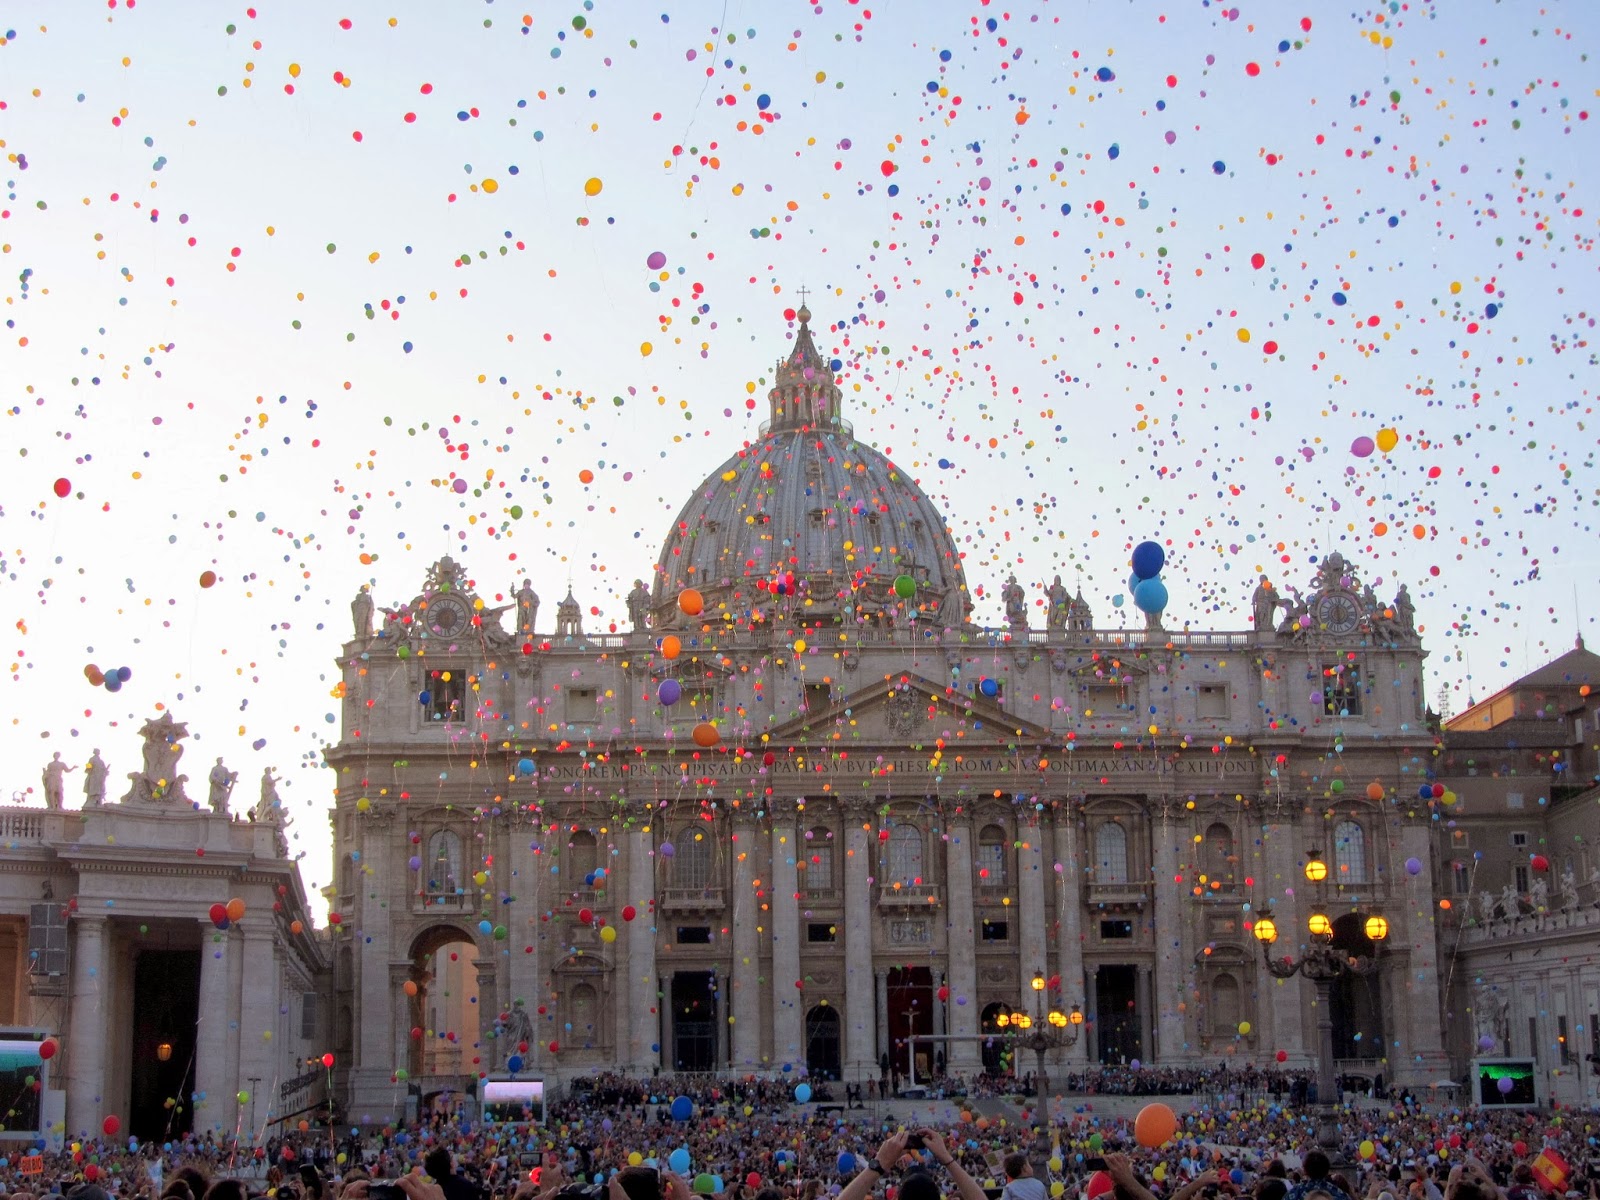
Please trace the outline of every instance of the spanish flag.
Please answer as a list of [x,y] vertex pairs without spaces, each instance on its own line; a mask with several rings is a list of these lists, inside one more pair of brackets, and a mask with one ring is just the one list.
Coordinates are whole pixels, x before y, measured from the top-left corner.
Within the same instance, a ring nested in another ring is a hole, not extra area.
[[1571,1171],[1567,1162],[1554,1150],[1544,1149],[1535,1157],[1530,1165],[1536,1180],[1546,1192],[1559,1195],[1565,1192]]

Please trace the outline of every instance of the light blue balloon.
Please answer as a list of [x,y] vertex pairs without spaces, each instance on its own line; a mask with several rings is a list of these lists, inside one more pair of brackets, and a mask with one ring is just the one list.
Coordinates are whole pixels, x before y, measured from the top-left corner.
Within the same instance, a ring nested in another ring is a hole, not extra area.
[[680,1175],[688,1173],[691,1163],[690,1153],[686,1147],[679,1147],[670,1154],[668,1161],[669,1168],[674,1172]]
[[801,1083],[795,1088],[794,1095],[796,1101],[800,1103],[806,1103],[810,1101],[812,1096],[812,1090],[809,1084]]
[[1168,591],[1164,583],[1159,579],[1145,579],[1134,589],[1133,596],[1135,605],[1142,611],[1148,614],[1158,614],[1166,608],[1169,598]]

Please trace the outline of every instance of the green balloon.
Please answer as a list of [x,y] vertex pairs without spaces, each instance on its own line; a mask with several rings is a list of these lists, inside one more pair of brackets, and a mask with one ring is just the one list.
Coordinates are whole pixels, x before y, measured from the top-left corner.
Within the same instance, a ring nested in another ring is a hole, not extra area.
[[893,585],[896,596],[902,599],[911,599],[916,593],[916,582],[910,575],[899,575],[894,581]]
[[693,1182],[693,1190],[696,1194],[707,1195],[715,1194],[714,1178],[709,1173],[701,1173],[696,1176]]

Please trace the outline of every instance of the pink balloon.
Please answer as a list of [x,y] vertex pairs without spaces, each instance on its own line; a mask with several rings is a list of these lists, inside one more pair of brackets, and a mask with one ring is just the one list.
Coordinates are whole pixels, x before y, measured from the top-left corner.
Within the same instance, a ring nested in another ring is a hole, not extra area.
[[1355,439],[1351,445],[1351,453],[1356,457],[1364,459],[1372,455],[1376,448],[1373,439],[1364,435]]
[[666,265],[667,259],[665,253],[659,250],[651,252],[647,258],[647,267],[652,270],[660,270]]

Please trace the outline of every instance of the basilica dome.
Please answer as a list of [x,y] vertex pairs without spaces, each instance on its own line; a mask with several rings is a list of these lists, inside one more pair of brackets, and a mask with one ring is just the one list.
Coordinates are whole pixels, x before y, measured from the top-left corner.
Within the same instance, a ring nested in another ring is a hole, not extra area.
[[[651,611],[657,629],[689,623],[677,601],[686,588],[701,593],[705,609],[695,621],[749,626],[781,618],[786,624],[882,621],[924,621],[941,627],[963,624],[968,603],[960,557],[940,511],[905,471],[875,450],[854,440],[852,425],[841,416],[841,396],[831,364],[816,350],[809,326],[810,310],[800,307],[794,346],[776,365],[776,383],[769,393],[770,414],[757,437],[720,466],[691,494],[664,540],[651,592]],[[906,576],[916,584],[912,595],[896,595],[895,582]]]

